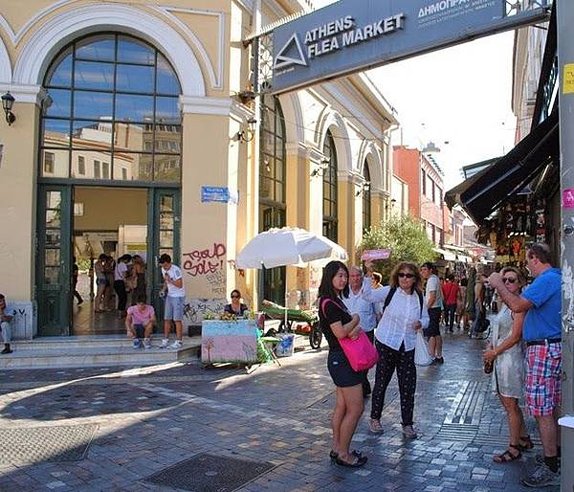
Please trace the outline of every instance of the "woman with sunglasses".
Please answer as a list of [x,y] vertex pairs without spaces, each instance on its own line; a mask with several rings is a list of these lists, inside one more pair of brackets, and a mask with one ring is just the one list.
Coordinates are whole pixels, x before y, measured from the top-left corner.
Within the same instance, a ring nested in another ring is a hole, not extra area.
[[[382,316],[375,331],[375,345],[379,353],[379,359],[376,367],[375,380],[372,396],[371,418],[369,422],[369,429],[372,433],[379,434],[383,432],[380,420],[384,404],[386,390],[396,369],[399,386],[403,435],[408,439],[415,439],[417,435],[413,427],[414,399],[416,388],[416,367],[414,361],[414,356],[417,330],[428,328],[429,320],[428,310],[423,307],[422,280],[417,265],[402,261],[391,272],[390,285],[376,290],[372,290],[370,278],[363,282],[363,297],[370,302],[382,302],[384,307]],[[371,277],[373,270],[372,264],[368,262],[365,264],[367,271],[366,277]]]
[[239,290],[235,289],[230,293],[231,300],[230,304],[226,304],[224,307],[224,312],[230,314],[240,317],[243,317],[245,312],[248,311],[247,305],[241,302],[241,294]]
[[329,346],[329,352],[327,360],[328,371],[336,387],[336,401],[331,420],[332,432],[332,448],[330,454],[330,459],[340,466],[357,468],[363,466],[367,461],[367,457],[356,451],[350,451],[351,441],[358,422],[364,410],[363,395],[363,373],[354,371],[346,357],[338,340],[347,337],[354,339],[358,337],[361,330],[359,323],[360,319],[357,314],[351,315],[343,302],[342,298],[349,296],[349,273],[347,268],[341,261],[331,261],[324,268],[321,282],[318,291],[318,298],[320,326]]
[[[493,457],[493,461],[497,463],[506,463],[514,461],[520,458],[523,451],[534,447],[527,432],[522,411],[519,405],[519,399],[524,393],[524,358],[523,349],[520,343],[522,336],[522,329],[525,313],[514,313],[503,302],[499,311],[493,321],[493,328],[491,338],[483,356],[486,363],[493,364],[492,376],[493,380],[493,385],[507,414],[510,438],[509,446],[502,454],[498,454]],[[526,281],[521,272],[513,267],[505,267],[501,271],[503,281],[507,289],[514,294],[519,294]]]

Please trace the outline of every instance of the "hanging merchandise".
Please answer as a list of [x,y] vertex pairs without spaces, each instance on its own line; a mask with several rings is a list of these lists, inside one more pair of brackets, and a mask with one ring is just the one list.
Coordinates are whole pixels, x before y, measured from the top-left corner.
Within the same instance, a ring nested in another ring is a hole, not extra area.
[[546,242],[546,230],[545,205],[545,200],[541,198],[537,200],[535,213],[536,215],[536,227],[535,242]]

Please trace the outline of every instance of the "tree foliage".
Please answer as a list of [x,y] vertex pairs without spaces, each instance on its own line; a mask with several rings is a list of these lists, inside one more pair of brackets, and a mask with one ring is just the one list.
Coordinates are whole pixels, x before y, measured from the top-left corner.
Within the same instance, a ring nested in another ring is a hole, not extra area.
[[395,216],[370,228],[363,235],[363,239],[360,246],[360,253],[366,250],[377,249],[391,249],[391,255],[389,259],[375,262],[375,269],[383,275],[383,283],[387,283],[391,272],[395,265],[403,261],[408,261],[419,265],[427,261],[435,261],[437,254],[433,249],[435,245],[428,238],[420,221],[410,216]]

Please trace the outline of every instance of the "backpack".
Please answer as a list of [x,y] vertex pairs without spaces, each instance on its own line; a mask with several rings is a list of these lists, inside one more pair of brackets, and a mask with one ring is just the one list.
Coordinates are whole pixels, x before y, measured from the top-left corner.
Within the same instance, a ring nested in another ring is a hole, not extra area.
[[[390,303],[397,289],[397,287],[391,287],[390,291],[385,299],[382,310],[383,314],[385,310]],[[422,313],[424,301],[422,293],[417,290],[416,291],[417,293],[419,298],[420,308],[420,315],[422,318]]]

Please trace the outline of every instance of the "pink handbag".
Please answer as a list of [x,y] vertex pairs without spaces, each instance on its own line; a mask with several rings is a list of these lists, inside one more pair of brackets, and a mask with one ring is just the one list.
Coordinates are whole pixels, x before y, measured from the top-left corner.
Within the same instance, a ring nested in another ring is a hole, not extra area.
[[365,371],[373,367],[377,363],[379,356],[376,349],[367,336],[362,329],[357,339],[343,338],[338,340],[353,370],[357,372]]
[[[360,334],[356,339],[346,338],[342,338],[338,340],[352,368],[356,372],[361,372],[370,369],[377,363],[379,356],[377,351],[373,344],[369,339],[364,331],[361,330]],[[320,307],[325,315],[324,306],[330,299],[324,299]]]

